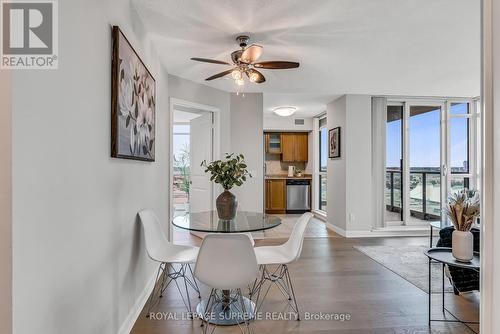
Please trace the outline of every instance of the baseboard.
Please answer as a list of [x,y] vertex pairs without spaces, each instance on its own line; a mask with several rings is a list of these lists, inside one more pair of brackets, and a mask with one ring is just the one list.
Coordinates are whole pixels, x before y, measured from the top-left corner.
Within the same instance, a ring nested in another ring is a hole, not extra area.
[[392,227],[377,229],[369,230],[365,230],[347,231],[339,227],[327,222],[326,225],[327,228],[344,237],[349,238],[363,238],[386,237],[398,237],[421,236],[429,236],[429,227],[418,227],[414,228],[406,227]]
[[347,237],[346,232],[345,230],[328,222],[326,222],[326,227],[331,230],[340,235],[344,237]]
[[155,270],[151,278],[147,284],[141,295],[137,298],[136,302],[125,320],[122,324],[117,334],[129,334],[131,331],[134,325],[149,297],[154,287],[155,282],[157,270]]
[[369,230],[351,231],[347,231],[346,236],[348,238],[363,238],[384,237],[399,237],[422,236],[429,236],[429,228],[423,229],[418,228],[416,229],[393,229],[387,228],[389,229],[377,229]]
[[326,214],[320,211],[316,210],[315,210],[310,211],[314,214],[314,217],[325,222],[327,222],[327,218]]

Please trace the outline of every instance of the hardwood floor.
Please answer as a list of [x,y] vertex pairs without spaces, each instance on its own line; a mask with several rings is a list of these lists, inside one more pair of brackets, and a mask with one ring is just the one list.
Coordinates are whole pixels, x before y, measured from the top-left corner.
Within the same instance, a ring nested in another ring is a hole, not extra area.
[[[364,333],[374,334],[389,333],[405,334],[416,333],[473,333],[463,325],[458,323],[433,323],[430,329],[427,324],[427,294],[410,283],[353,248],[354,245],[368,245],[383,244],[396,245],[421,244],[427,238],[398,238],[346,239],[339,236],[333,236],[326,238],[305,238],[301,259],[289,266],[301,312],[330,314],[334,313],[350,315],[350,321],[316,320],[258,320],[251,323],[252,333],[317,333],[353,334]],[[143,310],[133,328],[132,333],[141,334],[177,333],[202,333],[201,320],[150,320],[146,318]],[[446,296],[447,306],[463,318],[478,321],[479,294],[473,293],[457,297],[452,294]],[[179,317],[185,310],[175,285],[171,285],[154,311],[159,312],[178,312]],[[278,290],[271,289],[261,312],[287,312],[286,304]],[[440,294],[435,294],[433,317],[441,317]],[[238,326],[216,328],[216,333],[241,333]],[[266,239],[257,241],[256,246],[282,243],[284,239]],[[207,289],[203,288],[202,295],[207,295]],[[196,305],[197,301],[193,292],[192,299]]]

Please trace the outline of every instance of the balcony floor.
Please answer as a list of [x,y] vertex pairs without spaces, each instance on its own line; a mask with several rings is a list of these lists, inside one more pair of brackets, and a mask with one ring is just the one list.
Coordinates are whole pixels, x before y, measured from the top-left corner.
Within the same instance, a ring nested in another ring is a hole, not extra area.
[[[400,214],[400,213],[390,211],[386,210],[385,215],[385,220],[386,224],[391,225],[400,225],[396,223],[401,221]],[[418,217],[410,216],[409,220],[406,225],[423,225],[427,226],[430,221],[417,218]]]

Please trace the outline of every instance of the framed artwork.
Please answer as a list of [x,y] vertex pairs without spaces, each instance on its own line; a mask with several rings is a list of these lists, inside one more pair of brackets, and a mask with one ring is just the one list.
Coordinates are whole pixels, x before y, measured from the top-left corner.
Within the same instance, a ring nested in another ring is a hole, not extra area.
[[341,156],[341,130],[340,126],[335,128],[329,130],[329,158],[340,158]]
[[118,26],[113,26],[112,31],[113,48],[112,53],[112,110],[111,133],[111,157],[147,161],[155,161],[155,115],[156,97],[155,80]]

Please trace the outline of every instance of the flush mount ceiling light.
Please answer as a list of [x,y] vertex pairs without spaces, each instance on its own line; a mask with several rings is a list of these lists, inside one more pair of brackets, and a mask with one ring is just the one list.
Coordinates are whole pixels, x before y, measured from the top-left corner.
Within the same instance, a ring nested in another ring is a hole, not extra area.
[[288,106],[284,106],[282,107],[278,107],[273,109],[273,112],[278,115],[284,117],[290,116],[292,115],[296,112],[297,108],[296,107]]

